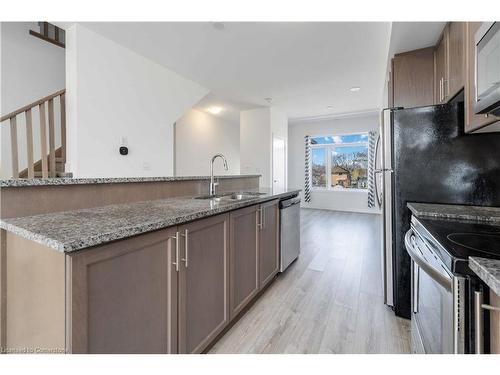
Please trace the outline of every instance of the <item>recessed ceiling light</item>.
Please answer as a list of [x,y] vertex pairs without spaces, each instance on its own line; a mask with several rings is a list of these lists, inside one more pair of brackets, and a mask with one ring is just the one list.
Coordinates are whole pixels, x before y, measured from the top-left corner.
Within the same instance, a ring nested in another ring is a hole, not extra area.
[[351,87],[349,90],[352,92],[356,92],[360,91],[361,88],[360,87],[354,86],[355,87]]
[[325,108],[327,109],[331,109],[334,107],[331,105],[329,105]]
[[267,97],[263,99],[269,104],[271,104],[273,100],[271,97]]
[[223,22],[213,22],[212,25],[214,28],[215,29],[220,31],[224,30],[226,26],[225,25]]
[[214,115],[215,115],[219,114],[222,110],[222,108],[217,106],[213,106],[208,108],[207,107],[207,111]]

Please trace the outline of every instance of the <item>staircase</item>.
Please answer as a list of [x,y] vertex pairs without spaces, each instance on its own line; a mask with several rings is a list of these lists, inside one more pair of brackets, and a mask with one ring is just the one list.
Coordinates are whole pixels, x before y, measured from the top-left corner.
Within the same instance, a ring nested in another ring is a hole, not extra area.
[[[12,112],[0,117],[0,126],[6,126],[7,120],[10,125],[10,136],[11,152],[12,174],[12,179],[25,178],[41,178],[70,177],[70,174],[65,173],[64,168],[66,160],[66,122],[65,99],[65,90],[60,90]],[[18,130],[18,119],[23,115],[26,129],[26,141],[27,168],[19,172],[19,141],[17,136]],[[38,109],[39,118],[38,125],[40,128],[40,136],[38,140],[40,148],[41,159],[35,162],[34,157],[33,118],[32,113],[34,109]],[[54,102],[59,101],[60,113],[57,114],[60,118],[61,147],[56,149],[55,144],[55,119]]]
[[[56,177],[62,178],[63,177],[72,177],[72,173],[65,172],[65,161],[62,155],[62,147],[60,147],[55,150],[55,163]],[[42,163],[41,159],[34,163],[34,178],[43,178]],[[28,178],[28,167],[19,173],[19,178]],[[50,162],[50,155],[47,155],[47,164],[51,163]]]
[[30,35],[41,39],[47,42],[51,43],[60,47],[65,48],[65,31],[62,29],[54,25],[47,22],[38,22],[39,29],[38,31],[32,30],[29,31]]

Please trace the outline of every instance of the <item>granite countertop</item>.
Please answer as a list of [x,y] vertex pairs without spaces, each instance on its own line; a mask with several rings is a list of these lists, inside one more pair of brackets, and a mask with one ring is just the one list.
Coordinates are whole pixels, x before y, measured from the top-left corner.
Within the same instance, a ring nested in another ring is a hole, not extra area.
[[459,205],[433,204],[421,203],[408,203],[407,206],[416,217],[424,218],[445,219],[462,220],[467,221],[482,222],[494,224],[500,224],[500,207],[467,206]]
[[[132,177],[110,178],[49,178],[45,179],[41,178],[27,179],[12,179],[0,180],[0,187],[18,187],[41,186],[76,185],[95,184],[131,183],[158,182],[167,182],[193,180],[209,180],[211,176],[181,176],[177,177],[171,176],[165,176],[163,177]],[[222,176],[213,176],[218,179],[243,178],[252,178],[261,177],[261,175],[224,175]]]
[[500,296],[500,260],[482,258],[478,257],[469,257],[469,266],[496,294]]
[[71,252],[144,233],[180,224],[221,213],[275,199],[294,195],[298,193],[301,189],[287,189],[280,191],[273,191],[269,189],[262,188],[248,190],[264,194],[244,201],[217,202],[189,197],[179,197],[157,200],[114,205],[92,208],[0,220],[0,228],[4,229],[15,234],[62,252]]

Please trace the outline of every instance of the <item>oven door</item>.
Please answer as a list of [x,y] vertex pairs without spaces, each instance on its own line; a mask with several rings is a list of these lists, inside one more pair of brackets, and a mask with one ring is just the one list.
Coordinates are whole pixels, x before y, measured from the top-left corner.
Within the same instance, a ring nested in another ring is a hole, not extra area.
[[435,354],[440,353],[455,353],[454,341],[455,337],[454,320],[453,278],[444,268],[435,254],[411,228],[406,234],[405,243],[409,254],[412,259],[412,352],[417,353]]

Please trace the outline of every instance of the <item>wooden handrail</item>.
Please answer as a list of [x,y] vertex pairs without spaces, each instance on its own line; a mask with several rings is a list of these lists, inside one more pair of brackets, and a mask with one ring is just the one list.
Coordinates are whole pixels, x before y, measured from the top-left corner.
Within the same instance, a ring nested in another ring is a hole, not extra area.
[[65,93],[65,89],[56,92],[52,94],[40,99],[17,110],[0,117],[0,123],[6,120],[16,116],[36,106]]
[[[25,174],[24,171],[19,172],[18,138],[17,135],[17,116],[24,113],[26,130],[26,139],[27,167],[26,172],[28,178],[35,178],[35,164],[34,157],[32,109],[38,107],[39,114],[41,163],[41,173],[43,178],[56,177],[57,174],[56,167],[55,122],[54,103],[54,99],[59,97],[60,109],[60,118],[61,150],[62,162],[66,162],[66,121],[65,98],[65,88],[36,101],[19,109],[1,117],[0,123],[9,119],[10,127],[12,172],[14,180]],[[47,123],[48,125],[48,138],[49,148],[47,157]],[[48,118],[46,118],[46,106],[48,111]]]

